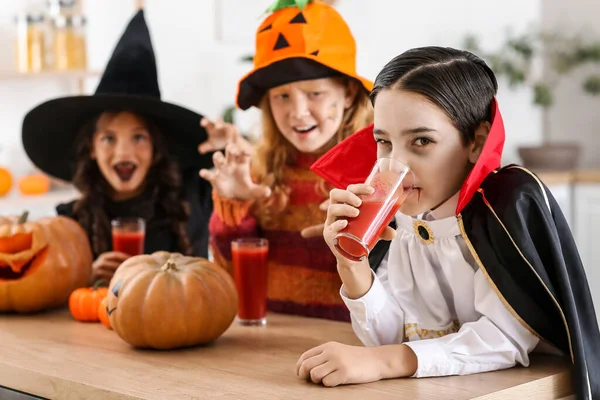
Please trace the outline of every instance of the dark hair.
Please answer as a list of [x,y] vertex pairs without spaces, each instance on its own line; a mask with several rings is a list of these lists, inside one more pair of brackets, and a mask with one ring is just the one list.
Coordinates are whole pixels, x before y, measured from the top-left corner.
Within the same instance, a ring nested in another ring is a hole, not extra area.
[[[110,238],[110,222],[105,210],[105,204],[110,201],[111,188],[99,169],[97,162],[90,157],[93,146],[93,138],[100,115],[83,126],[79,136],[76,151],[76,166],[73,182],[74,186],[80,191],[82,196],[74,205],[74,217],[90,235],[90,239],[93,251],[97,256],[107,251]],[[145,179],[146,191],[157,205],[159,213],[167,217],[171,224],[172,232],[177,236],[179,251],[184,254],[191,254],[191,247],[187,231],[187,223],[189,216],[189,208],[182,191],[182,181],[180,172],[177,166],[168,156],[164,136],[154,122],[149,118],[136,114],[144,123],[152,139],[154,151],[152,164],[148,171]],[[120,112],[111,110],[106,112],[114,115]]]
[[469,52],[451,48],[437,47],[422,47],[409,50],[391,60],[385,65],[376,78],[370,97],[373,105],[379,92],[388,88],[404,90],[420,94],[424,96],[444,110],[462,136],[464,143],[473,142],[475,131],[483,121],[491,122],[491,104],[498,88],[497,80],[493,72],[482,59]]

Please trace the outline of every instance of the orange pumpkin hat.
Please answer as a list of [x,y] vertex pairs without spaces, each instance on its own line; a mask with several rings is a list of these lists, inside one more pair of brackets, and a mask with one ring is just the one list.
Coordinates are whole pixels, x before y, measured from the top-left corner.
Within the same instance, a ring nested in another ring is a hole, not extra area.
[[333,7],[319,1],[295,0],[279,0],[270,9],[272,13],[259,26],[256,33],[256,47],[254,59],[254,68],[239,81],[236,99],[237,106],[244,110],[258,105],[265,92],[271,88],[295,81],[346,75],[357,80],[366,91],[371,92],[372,82],[356,74],[356,44],[350,29],[341,16]]

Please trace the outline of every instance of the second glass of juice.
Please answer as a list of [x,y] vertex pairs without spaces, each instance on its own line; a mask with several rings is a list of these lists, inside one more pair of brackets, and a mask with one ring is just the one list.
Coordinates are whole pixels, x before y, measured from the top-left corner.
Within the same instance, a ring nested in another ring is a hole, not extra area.
[[238,293],[238,309],[237,322],[242,325],[250,326],[255,325],[261,326],[266,324],[267,300],[268,266],[268,240],[263,238],[243,238],[232,241],[231,245],[233,269],[234,269],[234,279]]
[[145,223],[144,219],[138,218],[119,218],[111,220],[112,230],[112,235],[113,251],[121,252],[132,256],[139,255],[144,253],[145,229]]
[[396,160],[387,158],[379,158],[375,164],[365,183],[375,189],[374,194],[361,196],[362,203],[359,208],[360,214],[354,218],[348,218],[348,224],[335,238],[335,247],[343,256],[353,261],[360,261],[369,255],[385,229],[413,189],[414,177],[408,166]]

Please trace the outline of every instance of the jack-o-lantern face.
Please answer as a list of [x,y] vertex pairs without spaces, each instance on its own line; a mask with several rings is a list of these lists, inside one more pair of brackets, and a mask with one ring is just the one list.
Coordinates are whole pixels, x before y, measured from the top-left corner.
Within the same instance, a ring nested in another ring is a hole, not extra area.
[[85,232],[75,221],[65,217],[47,218],[32,222],[26,222],[27,213],[20,218],[0,218],[0,311],[32,312],[64,304],[73,290],[85,286],[91,272],[92,256],[91,249]]
[[114,285],[110,287],[109,294],[108,292],[107,296],[112,294],[113,297],[114,295],[115,300],[110,307],[108,301],[106,301],[106,311],[109,318],[117,309],[116,302],[117,304],[120,289],[123,283],[123,279],[119,279]]
[[358,80],[367,92],[372,89],[372,83],[356,74],[356,44],[348,26],[336,10],[330,6],[319,1],[311,1],[304,8],[294,7],[284,7],[275,11],[265,19],[256,32],[256,50],[254,58],[254,69],[240,80],[237,99],[238,106],[243,109],[257,105],[265,91],[270,88],[294,81],[322,78],[342,74]]
[[42,233],[40,227],[37,225],[25,223],[27,213],[20,218],[14,217],[0,217],[0,255],[0,281],[7,281],[18,280],[35,271],[41,265],[41,261],[45,254],[42,254],[47,246],[46,239]]

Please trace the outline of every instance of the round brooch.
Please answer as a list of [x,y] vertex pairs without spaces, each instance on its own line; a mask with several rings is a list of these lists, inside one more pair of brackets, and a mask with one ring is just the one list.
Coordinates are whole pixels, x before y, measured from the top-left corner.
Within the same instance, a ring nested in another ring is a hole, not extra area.
[[425,244],[431,244],[434,242],[434,238],[433,233],[431,229],[424,221],[420,220],[414,220],[413,225],[415,234],[419,237],[420,241]]

